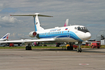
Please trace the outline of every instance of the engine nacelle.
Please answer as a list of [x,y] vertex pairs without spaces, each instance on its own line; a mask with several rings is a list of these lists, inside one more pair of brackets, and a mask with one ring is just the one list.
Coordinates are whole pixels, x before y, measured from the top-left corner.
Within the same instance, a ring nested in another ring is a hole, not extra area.
[[29,34],[30,37],[34,37],[38,34],[34,31],[31,31]]

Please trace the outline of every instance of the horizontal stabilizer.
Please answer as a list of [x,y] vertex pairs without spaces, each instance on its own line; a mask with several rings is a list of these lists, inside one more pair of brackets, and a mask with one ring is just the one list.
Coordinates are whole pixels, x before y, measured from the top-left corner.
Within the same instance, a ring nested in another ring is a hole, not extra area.
[[40,26],[39,17],[38,19],[39,16],[44,17],[52,17],[54,16],[44,15],[43,15],[39,13],[35,13],[33,14],[22,14],[18,15],[20,14],[14,15],[9,15],[12,16],[33,16],[34,18],[34,20],[35,32],[38,31],[43,31],[45,29]]
[[38,13],[34,13],[36,14],[26,14],[14,15],[9,15],[12,16],[34,16],[32,17],[36,16],[47,17],[52,17],[54,16],[44,15]]

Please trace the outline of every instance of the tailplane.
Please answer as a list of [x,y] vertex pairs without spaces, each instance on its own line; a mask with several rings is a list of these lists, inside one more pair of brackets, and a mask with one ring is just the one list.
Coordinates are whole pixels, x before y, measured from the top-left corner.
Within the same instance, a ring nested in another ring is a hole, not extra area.
[[35,32],[37,31],[41,31],[45,29],[41,27],[40,24],[38,16],[43,17],[51,17],[53,16],[39,14],[40,13],[34,13],[36,14],[32,14],[20,15],[9,15],[12,16],[33,16],[34,18],[34,20]]

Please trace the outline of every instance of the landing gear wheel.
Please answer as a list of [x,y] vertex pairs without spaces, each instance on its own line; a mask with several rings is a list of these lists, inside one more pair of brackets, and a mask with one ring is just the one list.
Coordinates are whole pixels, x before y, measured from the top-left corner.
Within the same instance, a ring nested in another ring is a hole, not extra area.
[[70,46],[67,46],[67,50],[70,50]]
[[26,45],[26,50],[32,50],[31,46],[30,45],[29,43],[27,47]]
[[73,50],[73,46],[67,46],[67,50]]
[[32,46],[26,46],[26,50],[32,50],[31,47]]
[[83,49],[79,48],[78,47],[77,52],[82,52],[82,50]]
[[80,40],[78,43],[79,49],[78,47],[77,52],[82,52],[81,46],[82,42]]
[[60,43],[56,43],[56,47],[60,47]]
[[69,46],[67,43],[68,47],[67,45],[67,50],[73,50],[73,43],[69,43]]

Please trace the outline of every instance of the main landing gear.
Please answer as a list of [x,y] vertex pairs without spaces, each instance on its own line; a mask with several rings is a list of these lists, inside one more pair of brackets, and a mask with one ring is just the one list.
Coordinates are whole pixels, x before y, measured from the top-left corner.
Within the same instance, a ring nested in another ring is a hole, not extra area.
[[73,43],[70,43],[66,45],[68,51],[69,50],[73,50]]
[[[66,45],[68,51],[69,50],[73,50],[73,43],[70,43]],[[82,52],[81,46],[82,42],[80,40],[78,43],[79,48],[78,46],[77,52]]]
[[78,47],[77,52],[82,52],[81,46],[82,42],[78,42],[79,49]]
[[32,50],[31,45],[29,43],[26,47],[26,50]]

